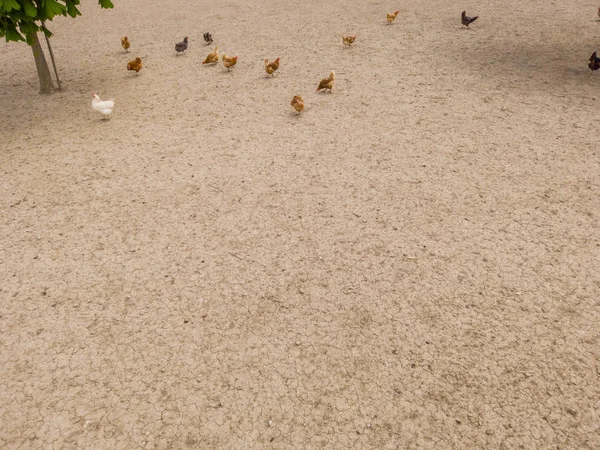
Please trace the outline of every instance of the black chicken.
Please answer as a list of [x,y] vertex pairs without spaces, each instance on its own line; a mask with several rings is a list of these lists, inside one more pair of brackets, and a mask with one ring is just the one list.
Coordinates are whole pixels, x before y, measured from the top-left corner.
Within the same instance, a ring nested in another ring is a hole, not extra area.
[[175,44],[175,49],[177,53],[177,54],[182,53],[188,48],[188,37],[186,36],[183,41]]
[[466,15],[466,11],[463,11],[461,15],[461,19],[462,25],[467,27],[468,28],[471,23],[478,19],[479,16],[476,16],[470,17]]
[[206,43],[209,45],[213,42],[213,40],[212,36],[210,32],[205,32],[203,36]]
[[595,51],[591,56],[589,60],[590,61],[588,65],[592,72],[600,69],[600,58],[597,57],[597,53]]

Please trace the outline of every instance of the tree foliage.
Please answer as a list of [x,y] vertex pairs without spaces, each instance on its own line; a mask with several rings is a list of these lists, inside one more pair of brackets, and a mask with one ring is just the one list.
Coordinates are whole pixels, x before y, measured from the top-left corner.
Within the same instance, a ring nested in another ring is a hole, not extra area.
[[[8,41],[25,41],[31,46],[33,42],[33,37],[37,32],[42,31],[48,36],[51,36],[51,32],[44,26],[45,21],[50,21],[57,16],[69,16],[74,18],[81,14],[78,8],[81,0],[0,0],[0,38],[3,37]],[[99,5],[103,8],[111,8],[114,6],[111,0],[98,0]]]

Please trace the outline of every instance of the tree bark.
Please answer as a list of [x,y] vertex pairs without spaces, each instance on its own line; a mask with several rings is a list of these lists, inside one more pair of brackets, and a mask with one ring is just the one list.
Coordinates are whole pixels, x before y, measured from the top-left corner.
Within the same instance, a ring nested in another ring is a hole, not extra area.
[[50,71],[37,34],[33,34],[31,38],[33,42],[31,46],[37,70],[40,83],[40,94],[51,94],[54,87]]

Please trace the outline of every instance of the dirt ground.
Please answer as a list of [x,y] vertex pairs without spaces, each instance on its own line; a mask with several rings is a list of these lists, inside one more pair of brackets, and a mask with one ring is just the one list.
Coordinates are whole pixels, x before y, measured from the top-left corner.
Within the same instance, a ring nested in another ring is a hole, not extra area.
[[[53,21],[53,45],[65,90],[49,97],[40,96],[31,51],[25,44],[0,44],[0,225],[0,449],[216,449],[220,448],[441,449],[599,449],[600,445],[600,185],[599,159],[600,73],[590,74],[586,60],[600,45],[597,4],[573,1],[445,1],[259,0],[199,1],[116,0],[114,11],[101,11],[94,1],[85,2],[82,18]],[[201,37],[209,29],[220,49],[240,59],[232,72],[199,64],[210,50]],[[91,92],[117,101],[113,118],[105,122],[90,108]],[[333,69],[338,74],[332,95],[315,93],[316,84]],[[263,58],[281,57],[281,74],[265,78]],[[470,31],[460,29],[459,15],[462,9],[481,16]],[[139,76],[125,70],[127,59],[140,55],[146,64]],[[296,117],[289,103],[295,93],[305,96],[306,113]],[[173,46],[187,34],[191,44],[185,56],[174,56]],[[359,34],[354,48],[343,49],[340,34]],[[385,26],[385,12],[401,9],[395,25]],[[118,38],[129,36],[133,53],[124,54]]]

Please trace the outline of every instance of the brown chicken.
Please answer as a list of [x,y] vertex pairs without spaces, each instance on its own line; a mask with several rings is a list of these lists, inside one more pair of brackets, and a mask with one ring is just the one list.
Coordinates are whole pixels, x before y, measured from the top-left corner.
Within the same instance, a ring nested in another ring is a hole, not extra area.
[[218,46],[216,46],[214,51],[208,55],[202,63],[203,64],[215,64],[219,62]]
[[304,109],[304,102],[303,98],[299,95],[295,95],[297,96],[294,96],[291,102],[291,106],[295,109],[298,114],[302,113]]
[[318,91],[325,90],[323,91],[329,90],[331,93],[335,78],[335,72],[331,71],[330,76],[321,80],[316,91]]
[[223,54],[222,57],[223,64],[225,68],[229,71],[237,64],[238,56],[230,57],[229,57],[225,54]]
[[461,21],[462,25],[467,27],[468,28],[470,24],[477,20],[479,16],[476,16],[470,17],[466,15],[466,11],[463,11],[461,14]]
[[130,44],[129,40],[128,40],[127,36],[123,36],[121,39],[121,44],[123,48],[126,52],[129,52]]
[[597,53],[595,52],[590,56],[588,67],[591,69],[592,73],[600,69],[600,58],[597,57]]
[[344,47],[350,47],[354,42],[357,36],[355,35],[353,36],[342,36],[342,39]]
[[399,10],[392,13],[387,13],[387,24],[390,25],[395,20],[397,16],[400,11]]
[[134,70],[137,74],[141,70],[143,66],[141,57],[136,57],[136,58],[132,60],[127,63],[127,70]]
[[267,74],[267,77],[272,74],[274,77],[274,72],[276,72],[279,68],[280,58],[278,57],[277,59],[272,62],[270,62],[265,58],[264,62],[265,66],[265,70]]

